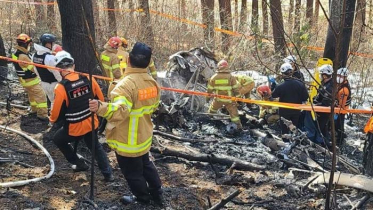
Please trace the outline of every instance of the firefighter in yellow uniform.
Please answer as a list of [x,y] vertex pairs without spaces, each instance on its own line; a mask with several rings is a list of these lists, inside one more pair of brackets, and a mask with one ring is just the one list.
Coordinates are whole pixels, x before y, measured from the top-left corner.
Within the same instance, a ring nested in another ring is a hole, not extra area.
[[147,73],[147,68],[150,62],[152,52],[150,47],[142,43],[136,43],[129,54],[128,65],[124,77],[120,80],[111,93],[111,103],[107,103],[95,100],[90,100],[90,110],[107,119],[106,134],[106,138],[109,145],[116,153],[117,160],[123,174],[134,196],[122,196],[121,201],[126,204],[132,203],[136,201],[147,203],[152,199],[159,205],[163,203],[161,183],[157,170],[152,162],[149,158],[149,151],[152,143],[153,129],[153,124],[151,118],[152,113],[156,110],[159,104],[160,96],[160,88],[156,81]]
[[[32,65],[21,63],[13,63],[20,82],[26,91],[28,95],[31,108],[31,113],[36,113],[38,119],[48,121],[48,114],[47,101],[46,96],[40,84],[40,80],[34,72],[34,66]],[[24,34],[20,34],[15,41],[17,41],[16,52],[12,54],[12,58],[16,60],[31,62],[31,60],[29,56],[29,52],[32,41],[28,35]]]
[[126,39],[125,38],[121,38],[121,43],[119,47],[118,46],[118,51],[117,53],[118,57],[120,60],[120,69],[122,70],[122,74],[124,73],[126,68],[127,68],[127,62],[129,55],[129,53],[127,51],[128,43]]
[[151,58],[150,63],[148,67],[150,73],[153,78],[153,79],[157,80],[157,72],[153,58]]
[[120,68],[120,59],[119,59],[117,54],[118,52],[118,48],[121,44],[121,39],[118,37],[111,37],[104,47],[105,50],[101,53],[101,61],[104,68],[105,76],[107,76],[113,79],[113,80],[110,84],[108,90],[108,96],[110,99],[110,94],[111,90],[115,87],[117,80],[121,79],[122,73],[122,72]]
[[[260,108],[259,117],[259,123],[263,125],[264,124],[272,124],[278,121],[280,117],[278,111],[278,107],[269,106],[261,105]],[[271,91],[269,86],[265,85],[261,85],[257,88],[257,92],[258,94],[261,98],[261,100],[266,101],[273,101],[275,100],[271,98]]]
[[[239,96],[239,84],[234,76],[230,72],[227,61],[221,60],[218,64],[218,70],[216,74],[212,76],[208,83],[208,88],[207,92],[216,94],[235,97]],[[236,124],[238,129],[240,130],[242,129],[242,125],[238,114],[237,103],[228,99],[214,98],[211,105],[209,109],[209,113],[216,113],[221,107],[225,106],[230,115],[232,122]]]
[[236,80],[237,80],[240,85],[239,94],[240,92],[241,97],[250,99],[250,93],[253,88],[254,88],[255,84],[255,83],[252,77],[244,75],[235,75]]

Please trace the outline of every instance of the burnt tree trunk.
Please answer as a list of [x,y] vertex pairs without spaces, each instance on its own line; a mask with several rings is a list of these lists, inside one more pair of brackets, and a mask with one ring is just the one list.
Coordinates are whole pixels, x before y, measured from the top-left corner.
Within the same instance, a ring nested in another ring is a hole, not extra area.
[[144,11],[140,18],[140,37],[139,41],[140,41],[144,42],[152,47],[154,47],[154,36],[151,21],[151,19],[149,7],[149,1],[147,0],[139,0],[139,7],[143,9],[144,9]]
[[252,31],[256,34],[258,31],[258,20],[259,16],[258,9],[258,0],[252,0],[252,12],[251,27]]
[[294,26],[293,30],[296,32],[300,31],[300,16],[301,18],[300,12],[301,4],[301,0],[295,0],[295,5],[294,20]]
[[306,23],[309,24],[310,29],[312,27],[313,13],[313,0],[307,0],[306,7]]
[[244,32],[242,33],[246,32],[247,28],[247,17],[248,19],[247,10],[247,0],[242,0],[241,5],[240,22],[240,31]]
[[262,0],[262,8],[263,24],[263,35],[264,37],[268,37],[268,13],[267,4],[268,6],[267,0]]
[[114,0],[107,0],[107,7],[109,10],[107,11],[108,17],[109,31],[109,35],[110,37],[118,35],[117,34],[117,29],[116,18],[114,8],[115,10],[115,5]]
[[[220,19],[221,27],[222,29],[232,31],[232,23],[231,6],[231,2],[226,0],[219,0],[219,7]],[[228,34],[222,33],[222,51],[225,53],[227,53],[229,49],[230,43],[230,37]]]
[[[7,76],[8,72],[7,61],[2,59],[0,59],[0,81],[4,81]],[[4,57],[6,56],[6,52],[3,39],[0,33],[0,56],[4,56]]]
[[319,14],[320,4],[319,0],[315,0],[315,6],[314,15],[313,24],[317,29],[318,24]]
[[294,4],[294,0],[289,0],[289,4],[288,23],[289,31],[291,31],[292,30],[293,20]]
[[55,13],[55,8],[53,4],[56,1],[54,0],[48,0],[48,4],[49,3],[52,5],[48,5],[47,8],[47,25],[48,29],[51,33],[55,33],[56,29],[57,29],[56,27],[55,20],[56,22]]
[[366,141],[364,148],[363,164],[364,168],[364,174],[366,175],[373,176],[373,139],[373,133],[368,133],[368,138]]
[[284,57],[286,55],[285,48],[286,44],[284,36],[283,17],[282,15],[281,2],[280,0],[270,0],[270,8],[272,23],[273,34],[275,45],[275,53],[280,55]]
[[364,23],[365,25],[366,11],[366,0],[357,0],[356,11],[355,21],[354,25],[353,34],[353,38],[352,42],[351,51],[355,52],[358,51],[359,46],[362,41],[363,43],[363,41],[365,37],[365,28]]
[[[93,16],[92,0],[57,0],[61,17],[62,39],[63,48],[70,53],[75,60],[76,70],[82,72],[86,72],[93,71],[97,69],[97,61],[95,53],[95,49],[92,48],[95,42],[95,30]],[[86,23],[88,23],[90,31],[87,30]],[[92,39],[92,44],[89,37],[93,38]],[[83,7],[85,12],[83,12]]]
[[[330,17],[331,24],[329,26],[324,49],[324,53],[323,57],[328,58],[332,60],[335,68],[345,67],[347,62],[349,47],[352,31],[354,16],[356,0],[331,0],[331,4]],[[340,36],[342,38],[338,44],[336,37]],[[337,34],[336,35],[332,29],[333,27]],[[335,51],[340,48],[339,52]]]
[[205,42],[210,49],[214,49],[215,46],[214,41],[214,0],[201,0],[201,3],[202,15],[203,22],[207,27],[208,28],[204,30],[204,38]]

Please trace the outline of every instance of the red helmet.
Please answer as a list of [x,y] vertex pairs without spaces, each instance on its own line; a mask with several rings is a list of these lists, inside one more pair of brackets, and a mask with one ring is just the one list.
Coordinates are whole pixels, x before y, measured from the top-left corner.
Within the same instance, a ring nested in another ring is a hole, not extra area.
[[269,86],[265,85],[259,85],[261,86],[257,87],[257,93],[263,97],[269,97],[271,94],[271,90]]
[[53,46],[53,52],[55,53],[59,53],[57,52],[63,51],[63,49],[61,45],[55,44]]
[[218,68],[223,68],[228,67],[228,62],[227,61],[223,59],[224,60],[219,61],[218,66]]
[[116,49],[120,46],[122,42],[120,38],[118,37],[111,37],[108,42],[108,43],[112,48]]
[[17,43],[18,42],[28,43],[32,41],[30,37],[26,34],[19,34],[16,39]]

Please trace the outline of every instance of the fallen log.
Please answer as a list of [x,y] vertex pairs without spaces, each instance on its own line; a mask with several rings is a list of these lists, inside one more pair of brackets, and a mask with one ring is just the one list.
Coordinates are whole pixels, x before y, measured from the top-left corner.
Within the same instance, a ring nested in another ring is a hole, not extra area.
[[235,169],[248,170],[264,170],[265,166],[252,163],[238,159],[234,157],[223,155],[218,155],[196,154],[190,154],[183,151],[179,151],[165,147],[162,148],[158,147],[153,147],[152,146],[151,151],[152,152],[158,153],[163,155],[179,157],[192,161],[208,162],[221,164],[230,167],[231,167],[233,163],[235,167]]
[[236,190],[227,197],[221,200],[221,201],[210,208],[207,210],[217,210],[223,207],[234,198],[240,194],[241,192],[240,190]]
[[351,208],[351,210],[359,209],[363,207],[362,206],[372,197],[369,195],[370,194],[366,195]]
[[[342,186],[346,186],[358,189],[364,190],[369,192],[373,192],[373,178],[362,175],[356,175],[338,172],[334,172],[334,184]],[[320,174],[317,179],[315,179],[312,183],[312,185],[317,184],[329,184],[330,172],[327,173],[321,174]]]
[[196,143],[214,143],[219,142],[216,140],[212,140],[214,139],[208,140],[204,140],[194,139],[186,138],[182,137],[167,133],[157,130],[153,130],[153,134],[155,135],[159,135],[170,138],[183,142]]

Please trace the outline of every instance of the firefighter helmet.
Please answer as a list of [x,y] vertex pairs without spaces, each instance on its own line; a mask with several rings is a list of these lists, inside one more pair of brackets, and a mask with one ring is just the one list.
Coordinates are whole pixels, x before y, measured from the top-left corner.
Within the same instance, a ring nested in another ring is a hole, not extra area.
[[61,51],[59,52],[55,55],[56,67],[64,67],[74,64],[74,60],[70,54],[71,53],[69,53],[65,51]]
[[128,44],[128,41],[124,38],[119,38],[121,39],[121,43],[123,47],[126,46],[127,48]]
[[261,85],[257,87],[257,93],[263,97],[269,97],[271,94],[271,90],[269,86],[265,85]]
[[57,52],[63,51],[63,49],[61,45],[57,44],[55,44],[54,46],[53,44],[52,51],[55,53],[59,53]]
[[327,64],[323,65],[319,68],[320,74],[332,75],[333,71],[333,67],[330,65]]
[[349,70],[348,69],[344,67],[345,68],[341,68],[337,70],[337,75],[341,75],[342,76],[347,77],[349,73]]
[[120,46],[122,42],[120,38],[118,37],[111,37],[108,42],[109,46],[110,46],[115,49],[116,49]]
[[295,63],[296,61],[296,57],[294,55],[290,55],[288,56],[282,60],[286,63]]
[[227,68],[228,66],[228,62],[227,61],[223,59],[224,60],[219,61],[218,66],[219,70],[221,68]]
[[293,70],[293,68],[291,64],[289,63],[285,63],[281,65],[280,69],[281,73],[284,73],[282,74],[289,72],[287,71]]
[[48,33],[41,35],[41,37],[39,39],[42,45],[43,46],[44,46],[48,43],[52,43],[56,41],[56,37],[52,34],[46,34]]
[[20,43],[27,43],[32,42],[32,39],[26,34],[19,34],[16,39],[17,42]]

